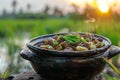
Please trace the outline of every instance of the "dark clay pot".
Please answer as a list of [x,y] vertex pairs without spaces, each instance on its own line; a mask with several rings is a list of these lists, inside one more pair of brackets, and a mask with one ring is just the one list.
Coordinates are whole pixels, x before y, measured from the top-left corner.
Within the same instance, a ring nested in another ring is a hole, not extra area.
[[[109,59],[116,55],[120,53],[120,48],[116,46],[111,46],[111,44],[110,40],[102,36],[95,35],[95,37],[99,37],[103,38],[104,42],[105,42],[105,46],[104,47],[93,50],[85,51],[74,51],[70,52],[54,51],[42,49],[41,49],[36,45],[38,44],[45,39],[51,37],[55,36],[56,34],[52,34],[53,35],[48,35],[36,38],[31,40],[27,45],[28,48],[23,49],[20,54],[24,59],[29,60],[34,70],[44,78],[48,79],[49,80],[93,80],[95,76],[99,74],[104,69],[106,64],[103,60],[102,57],[108,58]],[[63,33],[61,34],[57,34],[58,35],[64,35],[69,33]],[[83,35],[85,33],[80,33],[80,35]]]

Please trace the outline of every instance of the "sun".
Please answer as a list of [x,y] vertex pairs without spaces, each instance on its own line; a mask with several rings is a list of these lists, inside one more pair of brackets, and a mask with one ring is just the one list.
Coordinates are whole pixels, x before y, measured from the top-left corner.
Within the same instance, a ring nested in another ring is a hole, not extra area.
[[100,4],[99,3],[98,8],[102,13],[107,13],[109,10],[109,6],[106,4]]

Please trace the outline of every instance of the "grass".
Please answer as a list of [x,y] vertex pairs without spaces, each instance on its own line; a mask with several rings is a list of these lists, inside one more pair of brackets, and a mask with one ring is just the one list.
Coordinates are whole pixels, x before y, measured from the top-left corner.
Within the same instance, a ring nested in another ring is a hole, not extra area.
[[2,37],[7,36],[14,36],[20,33],[27,32],[31,33],[32,36],[36,36],[46,34],[52,33],[57,31],[62,28],[66,26],[66,27],[70,25],[68,24],[66,24],[66,20],[62,19],[64,20],[59,19],[61,20],[57,19],[55,19],[49,20],[51,19],[41,20],[13,20],[15,19],[11,20],[7,19],[8,20],[0,20],[0,30],[1,36],[4,36]]
[[[70,19],[66,19],[62,18],[58,19],[54,18],[56,19],[48,19],[42,20],[36,19],[38,20],[23,19],[25,20],[8,19],[0,20],[0,37],[10,37],[8,36],[12,37],[17,36],[19,35],[19,37],[22,33],[27,32],[31,34],[31,37],[33,37],[41,35],[53,33],[57,32],[61,29],[65,27],[68,28],[69,28],[70,31],[77,32],[92,32],[100,34],[105,36],[111,39],[109,40],[112,40],[113,44],[117,45],[120,40],[120,35],[119,37],[120,31],[120,22],[118,21],[113,20],[107,21],[102,21],[90,22],[86,22],[83,20],[82,22],[82,20],[75,22],[74,21]],[[114,36],[113,34],[114,32]]]
[[118,75],[120,76],[120,72],[113,64],[108,61],[110,60],[107,60],[104,56],[103,58],[104,62],[110,66],[108,67],[111,67],[114,72]]
[[105,80],[120,80],[120,79],[115,77],[111,77],[111,76],[105,73],[104,72]]

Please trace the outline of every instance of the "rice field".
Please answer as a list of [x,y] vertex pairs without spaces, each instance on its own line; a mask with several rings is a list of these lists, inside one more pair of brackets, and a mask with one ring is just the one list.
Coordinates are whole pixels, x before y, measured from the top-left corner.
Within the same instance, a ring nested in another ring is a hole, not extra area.
[[0,20],[0,37],[5,38],[11,37],[20,36],[24,35],[24,33],[29,33],[30,35],[30,37],[34,37],[47,34],[56,33],[65,28],[69,29],[70,32],[91,32],[106,36],[106,37],[110,38],[110,39],[113,43],[114,45],[118,45],[118,44],[120,40],[120,21],[114,20],[102,20],[91,22],[93,21],[88,20],[84,20],[74,21],[70,19],[64,18],[56,19],[56,18],[54,19],[48,19],[42,20],[36,19],[38,20],[34,19],[26,19],[22,20],[18,19],[6,19]]

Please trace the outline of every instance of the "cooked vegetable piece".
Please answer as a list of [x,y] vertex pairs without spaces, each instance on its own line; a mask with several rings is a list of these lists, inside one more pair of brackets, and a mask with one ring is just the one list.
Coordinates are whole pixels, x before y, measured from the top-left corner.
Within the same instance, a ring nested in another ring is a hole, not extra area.
[[44,48],[45,50],[46,46],[47,45],[41,45],[40,48]]
[[52,40],[53,45],[58,45],[58,44],[57,40],[53,39]]
[[70,47],[68,47],[63,50],[66,52],[72,51],[74,50]]
[[56,50],[62,50],[63,49],[61,45],[58,45],[56,48]]
[[82,37],[80,37],[80,40],[85,43],[86,42],[88,42]]
[[89,38],[85,38],[86,41],[89,42],[90,42],[90,39]]
[[59,44],[64,48],[66,48],[68,44],[67,43],[66,41],[62,42]]
[[96,46],[98,48],[105,46],[105,45],[102,41],[101,43],[97,43]]
[[96,47],[93,43],[91,46],[90,44],[90,49],[96,49]]
[[50,50],[51,49],[53,49],[53,47],[49,45],[46,45],[46,48]]
[[49,45],[41,45],[40,48],[51,50],[53,50],[53,47]]
[[77,51],[84,51],[88,50],[86,47],[78,46],[76,48]]

